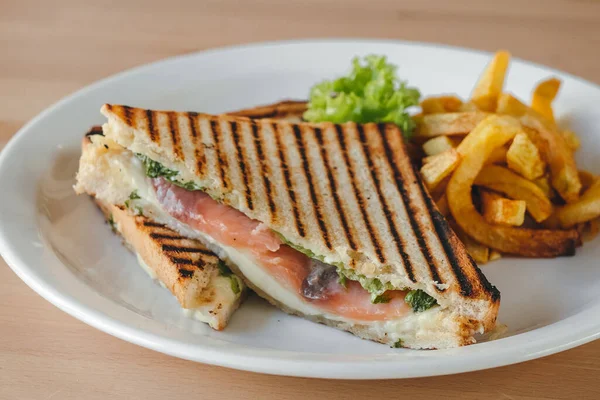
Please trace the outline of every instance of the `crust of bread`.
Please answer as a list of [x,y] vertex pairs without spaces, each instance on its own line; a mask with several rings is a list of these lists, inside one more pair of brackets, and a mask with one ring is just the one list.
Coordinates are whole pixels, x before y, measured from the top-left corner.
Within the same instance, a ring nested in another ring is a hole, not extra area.
[[229,112],[226,114],[232,116],[246,117],[256,119],[269,119],[286,120],[292,122],[301,122],[303,114],[307,108],[307,102],[300,100],[285,100],[276,103]]

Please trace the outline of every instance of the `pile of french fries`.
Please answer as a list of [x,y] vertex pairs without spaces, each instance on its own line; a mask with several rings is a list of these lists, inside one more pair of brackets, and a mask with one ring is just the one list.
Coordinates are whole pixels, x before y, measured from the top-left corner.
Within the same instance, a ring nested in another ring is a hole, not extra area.
[[498,51],[483,73],[467,102],[455,96],[426,97],[421,103],[422,113],[416,116],[417,128],[412,142],[422,147],[421,174],[441,213],[445,215],[475,261],[483,263],[501,258],[503,253],[531,257],[551,257],[574,254],[575,248],[598,234],[600,230],[600,179],[594,174],[577,168],[574,155],[580,145],[577,135],[572,131],[560,128],[555,120],[552,105],[561,85],[560,79],[552,78],[539,82],[534,91],[529,106],[502,90],[511,55],[504,51]]

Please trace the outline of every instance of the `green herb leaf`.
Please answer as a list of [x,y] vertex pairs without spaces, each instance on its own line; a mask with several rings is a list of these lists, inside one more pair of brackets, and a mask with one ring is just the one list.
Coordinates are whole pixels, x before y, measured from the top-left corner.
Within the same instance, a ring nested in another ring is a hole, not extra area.
[[132,191],[129,197],[130,200],[142,199],[141,198],[139,195],[137,190],[133,190],[135,191]]
[[117,232],[117,230],[115,222],[112,213],[107,220],[107,222],[110,226],[112,231],[115,233]]
[[372,298],[372,303],[375,304],[388,303],[390,300],[389,296],[384,293],[384,294],[376,296],[374,297],[376,298]]
[[170,169],[142,154],[136,153],[137,158],[140,159],[144,166],[146,176],[151,178],[162,177],[172,183],[178,186],[190,191],[199,190],[204,190],[204,188],[198,185],[192,181],[183,182],[174,178],[180,173],[178,171]]
[[399,126],[408,138],[416,125],[406,110],[410,107],[418,105],[420,94],[416,88],[408,87],[406,82],[399,80],[396,74],[397,66],[387,62],[386,56],[368,55],[361,60],[357,57],[353,59],[351,72],[346,76],[316,84],[310,91],[310,99],[307,110],[303,116],[305,120],[315,122],[328,121],[338,123],[353,121],[358,123],[377,122],[391,122]]
[[221,260],[219,260],[217,264],[217,266],[219,270],[220,276],[224,276],[227,277],[232,275],[232,272],[226,264]]
[[347,288],[347,280],[346,276],[338,274],[339,275],[338,279],[338,283],[345,288]]
[[405,297],[405,302],[409,304],[412,308],[414,312],[422,312],[436,305],[437,305],[437,300],[422,290],[418,289],[419,290],[412,290],[407,293]]
[[337,271],[339,276],[351,280],[358,281],[364,289],[368,291],[371,295],[371,302],[375,304],[378,303],[384,303],[390,300],[385,301],[386,297],[384,293],[389,290],[394,290],[398,289],[394,287],[388,282],[384,283],[376,278],[368,278],[364,275],[357,273],[353,270],[342,267],[344,266],[337,265]]
[[390,347],[395,348],[401,348],[402,346],[402,341],[403,340],[399,339]]
[[233,275],[232,275],[229,277],[231,282],[231,288],[235,295],[239,294],[241,291],[239,279],[237,276]]

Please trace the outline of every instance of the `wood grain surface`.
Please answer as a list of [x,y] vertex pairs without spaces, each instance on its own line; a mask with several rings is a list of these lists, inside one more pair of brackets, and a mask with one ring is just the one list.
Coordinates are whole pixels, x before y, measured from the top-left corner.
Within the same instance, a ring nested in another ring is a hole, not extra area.
[[[502,47],[510,50],[515,56],[552,66],[600,83],[600,1],[588,0],[515,0],[493,1],[401,0],[198,1],[48,1],[0,0],[0,148],[29,119],[63,96],[94,81],[127,68],[174,55],[230,44],[267,40],[318,37],[360,37],[393,38],[443,43],[493,51]],[[193,398],[222,399],[405,398],[413,400],[443,397],[447,399],[600,399],[600,341],[542,359],[504,368],[444,377],[372,382],[330,381],[269,376],[192,363],[147,350],[106,335],[61,312],[32,291],[0,259],[0,399],[162,399]]]

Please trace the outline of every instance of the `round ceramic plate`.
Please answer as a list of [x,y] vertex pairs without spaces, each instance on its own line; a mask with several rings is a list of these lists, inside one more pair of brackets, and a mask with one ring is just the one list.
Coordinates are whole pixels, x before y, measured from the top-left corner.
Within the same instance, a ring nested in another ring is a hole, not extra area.
[[[122,73],[85,88],[54,105],[24,126],[5,148],[0,157],[0,249],[3,257],[19,276],[39,294],[69,314],[101,330],[128,341],[181,358],[258,372],[311,377],[362,379],[428,376],[476,370],[524,361],[561,351],[597,338],[600,333],[600,239],[587,244],[573,257],[548,260],[506,258],[483,267],[484,274],[502,291],[499,321],[509,327],[504,338],[452,350],[420,351],[397,349],[359,339],[346,333],[283,314],[254,296],[237,311],[227,329],[219,333],[198,322],[185,318],[173,296],[146,276],[86,196],[76,196],[72,191],[82,136],[90,126],[104,122],[98,110],[106,102],[151,108],[218,113],[291,98],[306,98],[311,84],[346,72],[354,55],[384,54],[399,67],[400,76],[421,89],[424,95],[455,93],[466,98],[491,55],[469,50],[394,41],[335,40],[268,43],[208,51],[170,59]],[[580,167],[600,173],[600,141],[596,140],[600,123],[600,87],[564,73],[522,61],[512,61],[506,88],[527,101],[536,82],[551,75],[564,80],[556,106],[558,119],[580,135],[582,145],[576,156]]]

